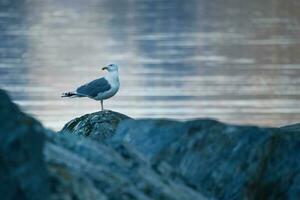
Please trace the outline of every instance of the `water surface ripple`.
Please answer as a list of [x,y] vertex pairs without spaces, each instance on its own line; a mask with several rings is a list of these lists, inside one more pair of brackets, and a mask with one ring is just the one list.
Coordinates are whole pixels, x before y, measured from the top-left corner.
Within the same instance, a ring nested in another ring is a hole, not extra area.
[[0,0],[0,87],[8,90],[14,101],[21,106],[23,110],[37,117],[47,126],[59,130],[65,122],[77,116],[100,109],[100,103],[85,99],[61,99],[60,94],[67,90],[71,90],[78,85],[102,75],[101,66],[112,62],[120,64],[121,86],[118,95],[105,103],[105,107],[134,117],[163,117],[181,119],[205,117],[214,118],[228,122],[278,126],[299,121],[300,117],[300,3],[295,0],[254,0],[241,3],[236,0],[221,1],[195,0],[184,1],[180,0],[127,0],[123,1],[111,0],[88,0],[84,1],[52,0],[45,1],[35,0]]

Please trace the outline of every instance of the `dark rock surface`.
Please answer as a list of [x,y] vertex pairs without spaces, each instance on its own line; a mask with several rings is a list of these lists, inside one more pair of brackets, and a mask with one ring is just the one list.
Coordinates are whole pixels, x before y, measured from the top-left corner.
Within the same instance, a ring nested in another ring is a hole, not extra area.
[[128,120],[120,124],[116,134],[110,141],[117,148],[125,148],[129,154],[139,157],[156,169],[166,174],[171,174],[182,177],[190,187],[209,197],[232,200],[237,199],[298,199],[300,195],[300,139],[299,124],[283,128],[261,128],[250,126],[237,126],[225,124],[212,120],[197,120],[185,122],[177,122],[165,120]]
[[130,119],[131,118],[123,114],[108,110],[104,111],[101,111],[85,115],[74,119],[69,122],[64,126],[60,132],[67,132],[78,135],[83,136],[89,137],[94,140],[101,141],[105,140],[105,139],[110,137],[114,134],[116,129],[118,125],[121,121],[126,119]]
[[44,129],[37,121],[21,112],[16,105],[11,102],[6,94],[0,90],[0,187],[1,199],[66,200],[75,200],[102,199],[106,200],[149,199],[183,200],[212,199],[238,200],[243,199],[253,200],[260,199],[297,199],[300,195],[300,124],[277,128],[262,128],[251,126],[236,126],[205,119],[182,122],[160,119],[133,120],[121,114],[110,111],[93,113],[73,120],[66,125],[60,133]]
[[300,123],[296,123],[298,124],[294,124],[281,127],[279,128],[283,131],[290,132],[296,132],[300,133]]
[[142,200],[158,199],[175,200],[198,200],[205,199],[201,194],[188,186],[180,179],[172,179],[167,175],[156,171],[138,158],[128,155],[120,154],[112,148],[104,144],[93,141],[88,138],[81,137],[79,141],[75,135],[63,134],[56,136],[54,134],[48,133],[46,147],[44,151],[46,160],[51,177],[51,187],[52,199],[78,199],[82,200],[91,199],[106,199],[125,200],[129,199]]
[[[158,172],[137,157],[120,153],[110,146],[102,142],[99,142],[99,138],[91,137],[84,137],[80,134],[71,134],[68,132],[54,133],[53,131],[44,129],[37,121],[21,112],[16,105],[12,103],[6,94],[0,90],[0,119],[2,123],[0,127],[0,185],[1,199],[8,200],[45,200],[49,199],[54,200],[88,200],[92,199],[99,200],[120,200],[125,199],[148,200],[152,199],[181,200],[185,199],[190,200],[205,199],[201,194],[188,186],[180,179],[171,179],[167,176]],[[97,115],[103,114],[110,115],[107,113],[98,113]],[[111,120],[116,120],[114,115]]]
[[42,150],[44,143],[44,130],[41,125],[37,121],[21,112],[16,105],[12,103],[6,93],[2,90],[0,90],[0,169],[0,195],[2,200],[21,199],[35,200],[44,199],[46,200],[49,195],[49,186],[47,176],[46,166],[43,157]]

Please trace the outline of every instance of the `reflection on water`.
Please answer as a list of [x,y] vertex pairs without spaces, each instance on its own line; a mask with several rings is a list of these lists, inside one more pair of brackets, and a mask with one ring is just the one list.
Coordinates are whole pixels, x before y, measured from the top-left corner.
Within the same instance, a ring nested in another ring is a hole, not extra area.
[[129,0],[125,1],[109,0],[90,0],[84,1],[51,0],[47,1],[31,0],[0,0],[0,87],[8,90],[15,101],[25,110],[43,121],[45,125],[57,129],[73,117],[101,109],[99,103],[86,99],[61,99],[60,94],[102,74],[100,66],[113,62],[118,63],[121,68],[121,88],[117,96],[105,102],[105,107],[135,117],[163,117],[183,119],[201,117],[210,117],[234,123],[252,123],[264,125],[280,125],[300,121],[300,12],[300,3],[295,0],[281,1],[282,0],[250,1],[241,3],[236,0],[223,1],[195,0],[186,1],[178,0]]

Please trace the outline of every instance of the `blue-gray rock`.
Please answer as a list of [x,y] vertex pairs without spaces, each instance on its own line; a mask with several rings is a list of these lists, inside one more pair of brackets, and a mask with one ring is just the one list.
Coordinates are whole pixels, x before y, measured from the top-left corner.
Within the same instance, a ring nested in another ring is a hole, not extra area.
[[[186,185],[182,179],[172,180],[167,176],[156,171],[137,157],[118,153],[115,149],[101,141],[95,140],[91,137],[78,137],[78,135],[65,132],[58,134],[50,130],[44,129],[37,121],[21,112],[16,105],[12,103],[6,94],[0,90],[0,118],[1,122],[0,131],[0,189],[1,199],[8,200],[69,200],[73,199],[80,200],[90,200],[88,199],[105,200],[111,199],[120,200],[130,200],[134,199],[139,200],[161,199],[168,200],[201,200],[206,199],[198,192]],[[115,122],[109,121],[107,122],[112,124]],[[113,115],[110,119],[114,120]]]
[[203,195],[187,185],[180,177],[172,179],[166,174],[163,174],[155,170],[142,160],[133,156],[121,154],[116,151],[110,146],[106,145],[102,142],[98,142],[85,137],[77,137],[76,135],[64,134],[55,135],[48,133],[46,147],[44,151],[45,157],[51,177],[51,187],[52,199],[59,200],[76,199],[83,200],[92,199],[139,200],[148,200],[152,199],[165,200],[206,200]]
[[0,90],[0,119],[1,123],[0,128],[0,192],[2,200],[46,200],[49,196],[49,187],[46,166],[43,157],[42,150],[44,143],[43,127],[34,119],[22,113],[14,103],[12,103],[6,93],[2,90]]
[[143,120],[128,120],[121,123],[116,133],[109,141],[120,153],[125,152],[130,155],[137,156],[142,159],[158,171],[165,174],[172,174],[171,179],[176,176],[182,177],[188,186],[211,198],[220,199],[236,200],[241,199],[297,199],[300,195],[300,139],[299,124],[292,126],[281,128],[262,128],[251,126],[238,126],[225,124],[212,120],[196,120],[185,122],[177,122],[166,120]]
[[127,119],[131,119],[131,118],[123,114],[108,110],[104,110],[106,111],[101,111],[88,114],[82,116],[74,119],[69,122],[64,126],[60,132],[69,133],[75,134],[75,135],[88,137],[94,140],[100,141],[104,141],[104,140],[113,136],[117,127],[120,122]]
[[21,112],[16,105],[12,103],[6,94],[0,90],[0,189],[1,199],[7,200],[14,199],[31,199],[35,200],[44,199],[58,200],[115,199],[164,199],[168,200],[223,199],[227,200],[246,199],[252,200],[261,199],[297,199],[300,195],[300,124],[277,128],[263,128],[252,126],[238,126],[225,124],[212,120],[202,119],[182,122],[160,119],[133,120],[111,111],[94,113],[76,119],[67,124],[63,130],[58,134],[50,130],[45,130],[37,121]]

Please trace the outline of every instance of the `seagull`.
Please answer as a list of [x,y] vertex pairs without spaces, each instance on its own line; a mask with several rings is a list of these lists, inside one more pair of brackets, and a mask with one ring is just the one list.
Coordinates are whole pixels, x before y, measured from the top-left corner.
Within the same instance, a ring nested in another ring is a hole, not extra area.
[[99,101],[101,101],[101,109],[103,112],[103,100],[110,98],[116,94],[120,87],[118,71],[118,65],[116,64],[110,64],[102,68],[102,70],[107,70],[108,72],[105,76],[94,80],[77,88],[75,91],[63,93],[61,97],[68,97],[72,98],[77,97],[86,97]]

